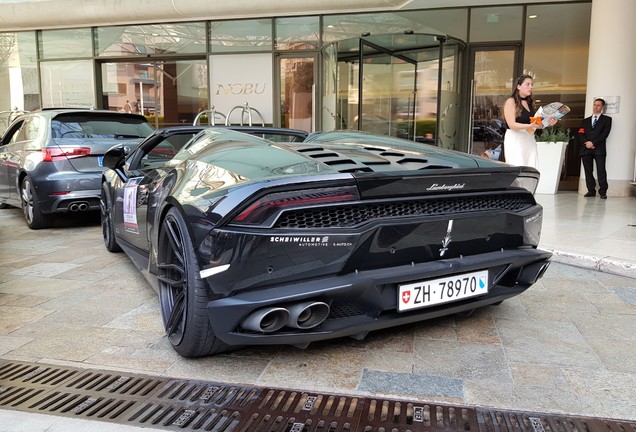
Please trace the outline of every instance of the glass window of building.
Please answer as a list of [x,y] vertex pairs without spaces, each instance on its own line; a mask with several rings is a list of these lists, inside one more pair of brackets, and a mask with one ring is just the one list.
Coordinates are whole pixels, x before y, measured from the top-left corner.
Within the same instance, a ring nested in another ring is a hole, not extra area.
[[104,27],[98,28],[96,32],[96,55],[101,56],[133,56],[153,54],[204,54],[206,50],[206,34],[205,23],[201,22],[177,23]]
[[372,35],[396,33],[401,33],[405,31],[412,31],[416,33],[447,34],[462,40],[466,40],[467,32],[467,9],[454,9],[448,10],[406,11],[390,13],[358,14],[324,16],[323,21],[323,38],[325,42],[332,42],[359,36],[367,32]]
[[93,64],[92,60],[81,60],[77,61],[59,61],[41,62],[40,65],[42,97],[42,106],[45,108],[56,107],[72,107],[89,108],[96,107],[94,93]]
[[82,28],[80,29],[50,30],[39,31],[39,52],[40,60],[45,60],[67,58],[93,57],[91,33],[91,28]]
[[276,38],[276,49],[281,50],[298,50],[315,49],[319,48],[319,32],[320,28],[319,21],[319,17],[315,16],[311,17],[298,17],[278,18],[275,20]]
[[25,110],[29,111],[39,108],[39,92],[37,72],[36,37],[35,32],[0,33],[0,134],[19,111]]
[[514,41],[521,40],[523,27],[523,6],[512,6],[506,7],[472,8],[470,20],[470,43],[482,42],[505,41]]
[[573,111],[563,119],[570,126],[577,126],[582,118],[584,109],[586,89],[590,21],[591,17],[591,3],[579,3],[577,4],[559,4],[536,6],[529,6],[527,10],[526,39],[524,61],[524,70],[534,77],[534,92],[535,100],[539,99],[541,104],[558,101],[568,104]]
[[212,53],[231,52],[262,51],[271,51],[273,46],[272,39],[272,19],[256,19],[254,20],[220,21],[210,23],[210,44]]
[[[571,110],[558,124],[575,132],[580,125],[584,115],[585,107],[590,24],[591,20],[591,3],[577,3],[573,4],[555,4],[527,7],[524,70],[534,77],[534,87],[533,94],[536,107],[557,101],[567,104]],[[580,159],[575,145],[567,146],[564,168],[567,177],[578,177],[580,170]]]

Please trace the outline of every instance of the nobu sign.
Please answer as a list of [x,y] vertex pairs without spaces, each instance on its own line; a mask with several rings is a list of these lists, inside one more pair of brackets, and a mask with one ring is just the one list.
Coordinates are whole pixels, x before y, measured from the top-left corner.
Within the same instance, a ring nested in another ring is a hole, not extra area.
[[239,95],[258,94],[262,94],[266,91],[267,85],[266,83],[229,83],[227,84],[217,84],[216,95]]

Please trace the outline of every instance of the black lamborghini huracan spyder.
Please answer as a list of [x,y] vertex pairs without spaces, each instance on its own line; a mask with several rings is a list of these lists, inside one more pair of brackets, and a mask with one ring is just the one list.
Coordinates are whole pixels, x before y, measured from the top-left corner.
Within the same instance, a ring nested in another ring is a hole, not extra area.
[[499,303],[526,290],[542,276],[552,254],[538,249],[543,209],[532,196],[540,174],[533,168],[510,166],[461,153],[390,137],[354,132],[315,133],[300,143],[293,137],[277,142],[223,128],[178,127],[157,131],[129,153],[122,144],[106,152],[102,192],[102,223],[105,246],[112,252],[123,249],[158,292],[165,329],[176,352],[187,357],[207,355],[246,345],[279,344],[305,346],[314,341],[346,336],[362,339],[369,331],[410,323]]

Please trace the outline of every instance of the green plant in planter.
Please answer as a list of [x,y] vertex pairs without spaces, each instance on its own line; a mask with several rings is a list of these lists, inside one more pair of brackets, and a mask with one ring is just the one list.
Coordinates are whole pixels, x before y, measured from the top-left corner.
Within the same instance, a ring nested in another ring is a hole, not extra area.
[[536,141],[547,142],[569,142],[571,138],[570,129],[564,129],[561,125],[557,124],[557,125],[551,127],[547,127],[541,130],[541,133],[536,137]]

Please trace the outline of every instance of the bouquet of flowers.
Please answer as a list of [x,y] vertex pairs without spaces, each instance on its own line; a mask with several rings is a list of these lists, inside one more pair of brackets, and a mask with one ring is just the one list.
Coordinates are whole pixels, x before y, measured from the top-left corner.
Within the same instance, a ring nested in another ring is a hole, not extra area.
[[570,112],[570,108],[566,105],[562,103],[558,102],[553,102],[539,108],[536,112],[534,116],[530,118],[531,121],[545,128],[550,126],[550,120],[553,118],[559,119],[566,115],[566,114]]

